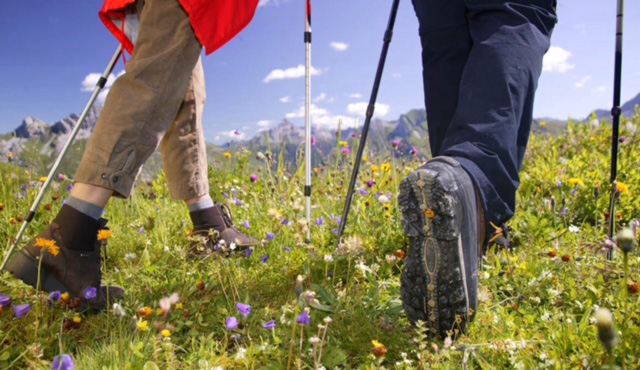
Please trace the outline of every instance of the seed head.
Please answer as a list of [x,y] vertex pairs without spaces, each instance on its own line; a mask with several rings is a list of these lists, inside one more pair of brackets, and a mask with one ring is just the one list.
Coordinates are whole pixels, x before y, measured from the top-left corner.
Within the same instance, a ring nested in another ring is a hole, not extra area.
[[620,249],[626,254],[632,251],[634,247],[635,239],[633,231],[629,228],[625,228],[620,231],[617,236],[617,244]]

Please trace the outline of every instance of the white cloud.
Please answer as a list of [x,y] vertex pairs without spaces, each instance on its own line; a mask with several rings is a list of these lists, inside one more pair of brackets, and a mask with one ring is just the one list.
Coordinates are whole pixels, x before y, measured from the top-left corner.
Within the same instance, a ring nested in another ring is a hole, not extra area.
[[258,7],[263,7],[269,5],[278,5],[279,1],[277,0],[259,0]]
[[352,98],[353,98],[357,99],[362,98],[362,94],[358,93],[352,93],[354,94],[350,94],[349,97]]
[[592,90],[593,93],[600,93],[606,91],[606,87],[604,86],[600,86]]
[[[310,119],[313,126],[326,128],[329,129],[336,129],[341,121],[342,125],[342,128],[349,127],[353,127],[359,122],[355,118],[342,115],[332,115],[327,109],[321,108],[312,103],[310,106]],[[305,114],[304,106],[300,106],[297,110],[286,114],[285,117],[290,120],[295,119],[304,118]]]
[[236,140],[242,140],[244,139],[246,135],[242,132],[238,130],[231,130],[227,131],[222,131],[217,134],[214,139],[214,141],[218,141],[223,140],[227,141]]
[[349,46],[349,45],[343,42],[335,42],[335,41],[330,43],[331,48],[332,48],[336,51],[342,52],[347,50]]
[[[329,111],[323,108],[319,108],[314,104],[310,104],[310,117],[317,117],[322,116],[329,115]],[[305,117],[305,107],[301,105],[298,109],[285,115],[285,119],[290,119],[301,118]]]
[[279,99],[280,102],[285,103],[290,103],[291,101],[291,97],[289,96],[284,96]]
[[332,97],[330,97],[325,93],[324,92],[320,94],[320,95],[313,99],[313,102],[317,103],[321,102],[325,102],[330,103],[334,102],[334,98]]
[[274,122],[270,120],[261,120],[257,122],[256,125],[261,128],[267,128]]
[[[352,114],[364,117],[366,115],[366,111],[368,106],[368,102],[359,102],[357,103],[348,104],[347,111]],[[375,107],[373,117],[377,117],[380,118],[386,116],[390,110],[390,106],[387,104],[379,103],[375,103]]]
[[575,87],[580,88],[584,87],[587,82],[591,79],[591,76],[589,74],[578,81],[574,83]]
[[[300,78],[305,76],[305,67],[301,64],[296,67],[292,67],[284,70],[282,69],[277,69],[273,70],[264,78],[263,82],[268,83],[275,80]],[[311,77],[312,76],[320,75],[324,72],[315,68],[311,65],[310,70]]]
[[[98,73],[89,73],[83,80],[81,83],[81,91],[86,92],[93,92],[102,74]],[[97,103],[103,104],[110,90],[110,88],[116,79],[125,73],[124,69],[117,74],[115,76],[112,72],[108,77],[104,87],[97,97]]]
[[545,55],[543,59],[543,72],[553,72],[564,73],[574,68],[576,66],[568,62],[572,54],[571,52],[560,47],[555,46],[551,46],[549,50]]

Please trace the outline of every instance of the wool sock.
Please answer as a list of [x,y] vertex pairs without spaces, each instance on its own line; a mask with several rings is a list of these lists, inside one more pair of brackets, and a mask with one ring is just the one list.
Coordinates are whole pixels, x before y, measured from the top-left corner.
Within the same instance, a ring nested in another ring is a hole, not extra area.
[[188,206],[189,211],[192,212],[199,211],[205,209],[210,208],[214,206],[214,201],[210,198],[207,199],[193,204]]
[[104,210],[104,208],[82,200],[76,198],[71,196],[67,199],[65,204],[86,215],[96,220],[100,219]]

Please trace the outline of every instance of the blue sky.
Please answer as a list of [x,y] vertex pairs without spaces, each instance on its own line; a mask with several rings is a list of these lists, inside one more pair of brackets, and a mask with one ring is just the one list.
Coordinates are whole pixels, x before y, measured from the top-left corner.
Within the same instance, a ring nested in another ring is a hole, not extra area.
[[[0,133],[10,132],[27,115],[52,123],[74,112],[79,114],[91,94],[83,90],[83,80],[92,73],[101,73],[118,45],[102,25],[97,15],[102,2],[98,0],[68,0],[62,1],[25,0],[0,2],[0,44],[4,49],[0,60]],[[286,117],[300,125],[304,94],[304,78],[268,79],[273,71],[293,69],[283,74],[294,77],[296,67],[304,64],[304,0],[261,0],[261,5],[251,25],[227,46],[203,60],[207,84],[207,103],[204,116],[206,140],[219,143],[227,141],[237,129],[247,138],[259,130],[275,126]],[[346,125],[354,125],[362,115],[370,92],[390,8],[389,0],[316,0],[313,9],[313,67],[319,72],[312,80],[314,124],[334,128],[340,117]],[[545,70],[540,80],[534,116],[562,118],[575,117],[582,118],[593,108],[611,108],[615,17],[616,0],[560,0],[558,8],[559,21],[552,39],[552,48],[545,61]],[[383,118],[394,119],[411,109],[423,107],[419,38],[417,34],[417,21],[409,0],[402,1],[378,100],[377,112]],[[640,37],[640,2],[627,0],[625,11],[625,41],[622,98],[625,102],[640,92]],[[115,69],[116,74],[124,70],[121,62]]]

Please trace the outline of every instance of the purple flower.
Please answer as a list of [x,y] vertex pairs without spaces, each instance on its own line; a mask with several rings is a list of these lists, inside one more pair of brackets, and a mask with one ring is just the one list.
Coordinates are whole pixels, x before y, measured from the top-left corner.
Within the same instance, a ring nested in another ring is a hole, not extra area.
[[67,187],[67,191],[70,192],[71,192],[73,188],[73,184],[69,184]]
[[254,174],[250,175],[250,181],[252,182],[256,182],[258,179],[258,175]]
[[23,184],[22,186],[21,184],[21,189],[22,191],[26,191],[28,188],[28,184]]
[[247,258],[250,258],[251,257],[253,253],[253,249],[249,248],[250,249],[246,249],[245,254]]
[[89,301],[95,299],[97,296],[97,289],[94,287],[90,287],[86,289],[85,289],[83,293],[84,298]]
[[218,251],[221,247],[222,246],[218,243],[216,243],[213,248],[215,250],[213,251]]
[[400,144],[401,143],[397,140],[393,140],[392,143],[392,147],[394,148],[398,148]]
[[392,199],[392,193],[390,192],[389,191],[386,195],[388,199]]
[[334,235],[338,235],[339,231],[338,229],[333,229],[332,232]]
[[372,187],[377,183],[373,180],[368,180],[366,183],[367,186],[371,188]]
[[560,213],[561,213],[562,216],[566,216],[567,212],[567,209],[565,208],[563,208]]
[[60,182],[64,180],[65,179],[64,175],[60,173],[59,175],[58,173],[58,181],[60,181]]
[[354,133],[352,133],[350,137],[352,138],[350,139],[354,139],[358,136]]
[[284,249],[285,252],[289,253],[293,252],[292,251],[290,248],[286,247]]
[[414,156],[418,154],[419,152],[416,148],[412,148],[410,152],[410,154]]
[[363,189],[362,189],[360,191],[360,195],[365,196],[369,193],[365,190]]
[[273,241],[275,238],[275,234],[267,232],[266,235],[267,240],[269,241]]
[[20,304],[22,305],[17,305],[13,306],[13,310],[16,318],[19,319],[28,314],[31,309],[31,305],[29,304]]
[[558,188],[561,188],[563,185],[561,181],[558,181],[556,185],[557,185]]
[[573,189],[570,193],[572,194],[570,195],[576,195],[577,193],[577,189]]
[[4,307],[8,307],[10,306],[12,302],[12,298],[9,296],[2,294],[0,294],[0,306]]
[[317,137],[314,135],[312,135],[311,140],[311,145],[315,147],[317,143]]
[[236,317],[228,317],[226,321],[226,328],[231,331],[232,331],[238,328],[238,321]]
[[62,354],[55,357],[54,357],[51,368],[53,370],[71,370],[75,369],[75,368],[74,364],[70,355],[66,354]]
[[260,258],[261,262],[266,263],[267,263],[267,262],[269,259],[269,255],[266,255]]
[[244,318],[248,317],[251,312],[252,307],[249,305],[241,303],[237,303],[236,306],[237,310],[241,313]]
[[229,195],[227,193],[223,193],[223,197],[226,199],[229,199]]
[[620,143],[624,143],[628,140],[624,137],[621,137],[619,140]]
[[322,218],[320,218],[315,220],[315,225],[320,227],[324,225],[324,219]]
[[142,227],[138,229],[138,234],[143,234],[145,233],[145,229]]
[[242,226],[247,229],[250,229],[251,227],[249,222],[247,221],[246,221],[242,223]]
[[265,329],[274,329],[276,326],[275,320],[273,320],[271,321],[266,323],[261,326]]
[[60,291],[54,291],[49,294],[49,300],[54,303],[57,303],[60,299],[61,295]]
[[305,309],[297,318],[297,323],[301,325],[310,325],[310,319],[309,312],[306,310]]
[[288,226],[290,224],[289,220],[285,218],[285,219],[282,220],[282,225]]
[[349,148],[342,148],[341,150],[341,154],[344,156],[348,156],[351,155],[351,149]]
[[243,202],[241,200],[237,199],[236,198],[234,202],[236,206],[242,206],[243,204]]

